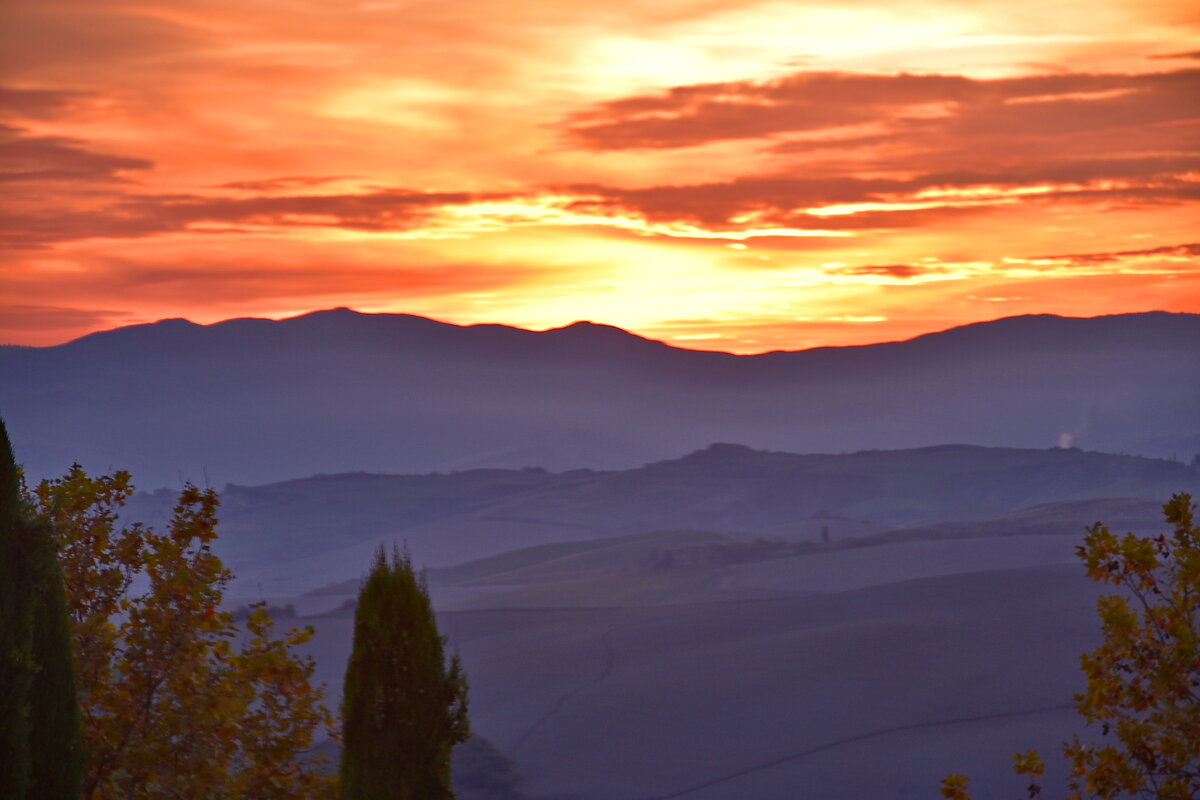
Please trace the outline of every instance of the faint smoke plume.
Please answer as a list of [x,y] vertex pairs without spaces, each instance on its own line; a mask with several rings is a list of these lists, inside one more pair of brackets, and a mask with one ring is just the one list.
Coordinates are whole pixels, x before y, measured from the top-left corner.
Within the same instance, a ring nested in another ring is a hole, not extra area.
[[1074,434],[1070,433],[1061,433],[1058,438],[1058,448],[1063,449],[1067,449],[1071,447],[1074,439]]

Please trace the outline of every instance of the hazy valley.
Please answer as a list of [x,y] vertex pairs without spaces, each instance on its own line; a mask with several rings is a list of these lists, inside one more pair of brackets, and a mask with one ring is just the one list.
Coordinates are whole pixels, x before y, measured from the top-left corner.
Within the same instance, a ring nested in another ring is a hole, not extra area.
[[0,349],[0,406],[31,477],[51,476],[75,459],[94,471],[130,469],[143,490],[126,507],[126,518],[160,525],[169,516],[182,479],[211,480],[221,491],[219,555],[238,575],[226,599],[232,607],[264,599],[317,629],[308,647],[335,702],[351,641],[353,599],[373,551],[404,542],[427,572],[442,629],[461,653],[471,684],[471,721],[523,778],[516,793],[469,792],[464,797],[604,800],[930,797],[949,770],[973,774],[977,798],[1013,796],[1010,753],[1035,746],[1050,752],[1079,725],[1069,699],[1081,686],[1077,656],[1096,643],[1095,596],[1075,554],[1085,526],[1100,520],[1119,532],[1160,530],[1162,503],[1175,491],[1200,495],[1200,421],[1200,316],[1153,314],[1082,320],[1042,317],[1002,320],[893,344],[744,357],[672,349],[604,326],[582,324],[544,333],[333,311],[281,322],[241,320],[203,327],[176,320],[99,334],[60,347]]

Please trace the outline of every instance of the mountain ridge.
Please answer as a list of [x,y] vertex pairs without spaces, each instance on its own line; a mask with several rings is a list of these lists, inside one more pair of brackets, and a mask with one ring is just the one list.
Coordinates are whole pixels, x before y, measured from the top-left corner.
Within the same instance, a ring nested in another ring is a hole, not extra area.
[[682,349],[590,322],[539,332],[498,325],[458,326],[411,315],[375,315],[335,309],[286,320],[236,319],[205,326],[178,319],[96,333],[57,347],[0,349],[0,406],[31,477],[55,476],[77,461],[94,470],[129,469],[142,485],[172,485],[180,480],[261,483],[320,472],[416,472],[476,467],[627,468],[727,440],[769,450],[846,452],[870,448],[899,449],[956,442],[1036,448],[1062,444],[1151,455],[1184,454],[1200,430],[1200,372],[1180,367],[1200,360],[1200,315],[1159,312],[1092,318],[1027,316],[965,326],[900,342],[750,355]]
[[485,332],[509,331],[529,334],[590,335],[601,332],[659,345],[678,351],[721,354],[744,358],[825,351],[840,351],[916,342],[952,334],[957,337],[970,336],[986,329],[994,330],[999,326],[1015,327],[1015,323],[1048,322],[1058,325],[1059,332],[1074,323],[1105,320],[1141,319],[1161,321],[1190,318],[1200,320],[1200,313],[1153,311],[1078,317],[1046,313],[1017,315],[961,324],[900,339],[848,345],[825,345],[811,348],[766,350],[762,352],[741,354],[724,351],[683,347],[641,335],[614,325],[587,320],[578,320],[562,326],[539,330],[501,323],[453,323],[413,314],[386,312],[363,312],[346,307],[316,310],[285,318],[236,317],[211,323],[197,323],[182,317],[173,317],[93,332],[59,344],[43,346],[0,344],[0,348],[18,348],[24,350],[49,350],[112,337],[135,335],[142,332],[191,332],[238,327],[245,329],[251,324],[289,328],[294,332],[303,325],[317,323],[328,330],[331,326],[324,323],[336,321],[376,319],[407,327],[408,332],[432,329]]

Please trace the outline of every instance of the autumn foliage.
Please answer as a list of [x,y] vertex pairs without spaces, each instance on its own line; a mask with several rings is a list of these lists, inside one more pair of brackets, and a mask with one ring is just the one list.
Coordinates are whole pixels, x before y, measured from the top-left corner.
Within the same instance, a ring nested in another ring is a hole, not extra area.
[[259,607],[239,627],[221,604],[230,574],[213,551],[219,502],[215,492],[186,485],[163,532],[139,524],[120,526],[116,516],[133,490],[127,472],[92,479],[77,465],[63,478],[38,484],[30,498],[39,516],[55,530],[66,588],[87,759],[82,790],[85,800],[159,798],[299,798],[328,796],[330,782],[302,752],[311,747],[316,730],[333,722],[311,682],[314,663],[294,650],[311,636],[311,629],[290,629],[277,636],[267,612]]
[[[1200,796],[1200,529],[1195,525],[1195,508],[1188,494],[1177,494],[1162,508],[1173,532],[1152,537],[1116,536],[1100,523],[1093,525],[1078,552],[1092,579],[1121,589],[1119,593],[1102,595],[1097,604],[1104,642],[1095,650],[1080,657],[1087,682],[1086,690],[1075,697],[1077,710],[1100,736],[1074,737],[1062,747],[1069,766],[1068,800],[1136,797],[1157,800],[1193,800]],[[1044,764],[1035,752],[1015,756],[1015,771],[1030,778],[1029,796],[1040,795]],[[941,796],[953,800],[970,798],[967,779],[953,774],[943,781]]]

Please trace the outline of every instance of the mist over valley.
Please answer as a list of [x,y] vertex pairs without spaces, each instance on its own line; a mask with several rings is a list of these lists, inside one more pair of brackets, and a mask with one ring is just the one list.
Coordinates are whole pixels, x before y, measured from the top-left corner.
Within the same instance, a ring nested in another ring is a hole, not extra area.
[[1081,688],[1077,656],[1096,644],[1095,598],[1076,555],[1086,525],[1102,520],[1119,533],[1160,531],[1163,501],[1177,491],[1200,496],[1200,371],[1200,316],[1156,313],[1089,319],[1042,316],[1003,319],[891,344],[745,356],[682,350],[589,322],[540,333],[499,326],[454,326],[416,317],[333,310],[279,322],[241,319],[203,327],[179,319],[100,333],[55,348],[0,348],[0,405],[30,479],[55,475],[76,459],[94,473],[128,468],[140,487],[122,517],[160,526],[170,518],[182,480],[209,482],[221,491],[219,554],[236,576],[225,599],[230,609],[265,600],[285,625],[312,625],[316,677],[338,703],[361,577],[377,548],[402,544],[425,571],[441,629],[461,656],[470,682],[471,749],[457,768],[464,800],[757,800],[928,797],[949,770],[970,773],[978,797],[1011,794],[1010,753],[1033,746],[1051,752],[1078,723],[1069,698]]

